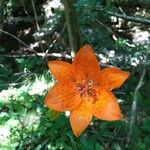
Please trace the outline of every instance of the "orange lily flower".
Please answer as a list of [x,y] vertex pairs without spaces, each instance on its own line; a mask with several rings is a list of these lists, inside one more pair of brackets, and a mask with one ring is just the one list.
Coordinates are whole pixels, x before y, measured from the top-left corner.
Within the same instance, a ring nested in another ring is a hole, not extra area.
[[54,86],[48,93],[46,96],[45,101],[46,106],[57,111],[63,112],[66,111],[70,111],[70,122],[73,132],[77,138],[87,127],[91,121],[93,116],[103,120],[111,121],[120,120],[122,119],[122,115],[118,104],[116,98],[111,91],[112,89],[119,88],[126,79],[128,78],[129,74],[128,72],[120,70],[120,69],[113,67],[106,68],[101,70],[97,59],[90,45],[86,45],[80,49],[76,55],[74,59],[72,65],[66,62],[60,61],[48,61],[48,65],[52,74],[53,74],[55,78],[58,82]]

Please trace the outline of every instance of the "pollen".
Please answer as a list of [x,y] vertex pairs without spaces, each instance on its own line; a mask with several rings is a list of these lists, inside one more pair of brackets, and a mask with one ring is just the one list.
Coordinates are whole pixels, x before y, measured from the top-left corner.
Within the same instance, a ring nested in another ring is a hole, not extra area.
[[94,88],[94,81],[92,80],[83,80],[79,83],[78,81],[76,84],[76,93],[77,91],[78,95],[79,93],[81,98],[86,97],[86,99],[87,99],[93,103],[96,101],[96,92]]

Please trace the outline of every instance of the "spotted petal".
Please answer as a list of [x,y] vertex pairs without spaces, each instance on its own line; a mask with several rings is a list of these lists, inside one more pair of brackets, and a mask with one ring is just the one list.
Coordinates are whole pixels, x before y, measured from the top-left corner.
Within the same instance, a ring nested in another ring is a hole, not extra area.
[[91,121],[92,119],[92,110],[90,102],[86,101],[83,101],[80,105],[73,110],[71,111],[70,116],[70,121],[72,129],[76,137],[80,137],[79,136],[81,133],[82,132],[85,130]]
[[109,91],[107,91],[103,89],[102,89],[98,91],[97,92],[97,101],[95,103],[93,107],[94,115],[95,116],[100,119],[110,121],[120,120],[122,117],[122,116],[119,105],[118,104],[115,96]]
[[74,88],[74,83],[69,81],[64,81],[66,82],[60,82],[56,83],[52,89],[50,90],[46,96],[45,101],[45,105],[57,111],[69,111],[73,109],[80,104],[81,100],[79,96],[75,93]]
[[123,71],[118,68],[113,67],[111,68],[106,68],[100,71],[100,76],[99,81],[101,86],[106,87],[108,89],[110,89],[119,88],[128,77],[129,76],[129,72]]
[[98,73],[99,75],[99,69],[100,69],[98,60],[97,59],[91,47],[92,46],[86,45],[80,49],[76,55],[73,62],[73,65],[75,69],[76,78],[79,82],[79,80],[84,80],[82,79],[88,78],[92,80],[95,79],[96,81],[97,77]]
[[71,71],[71,64],[68,63],[63,61],[50,61],[49,60],[48,65],[50,69],[50,70],[54,76],[57,81],[61,81],[67,79],[68,79],[72,76]]

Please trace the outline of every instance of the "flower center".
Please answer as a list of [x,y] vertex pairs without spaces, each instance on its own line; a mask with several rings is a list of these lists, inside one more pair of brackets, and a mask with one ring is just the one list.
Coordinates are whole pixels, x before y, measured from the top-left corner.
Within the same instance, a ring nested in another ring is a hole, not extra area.
[[93,103],[96,101],[96,92],[94,88],[94,81],[92,80],[81,80],[83,81],[79,83],[78,81],[76,84],[76,90],[78,94],[80,94],[81,99],[83,97],[89,98],[87,99]]

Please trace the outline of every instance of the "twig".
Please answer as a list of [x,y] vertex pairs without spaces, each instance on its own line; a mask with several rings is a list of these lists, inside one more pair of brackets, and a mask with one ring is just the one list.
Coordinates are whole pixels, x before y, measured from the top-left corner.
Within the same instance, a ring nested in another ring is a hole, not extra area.
[[38,53],[33,49],[31,49],[29,45],[28,45],[23,41],[14,35],[6,31],[0,29],[0,32],[4,33],[10,36],[16,40],[23,45],[29,49],[29,51],[36,53]]
[[46,57],[50,49],[57,41],[61,36],[62,34],[65,30],[66,26],[66,21],[61,31],[58,35],[52,42],[47,50],[46,50],[45,55]]
[[[4,33],[10,36],[15,39],[20,43],[26,47],[27,47],[29,51],[34,52],[34,54],[24,54],[18,55],[20,54],[10,55],[11,54],[5,55],[0,55],[0,56],[10,58],[19,58],[28,57],[32,57],[39,56],[45,58],[45,57],[49,57],[64,58],[71,59],[72,57],[70,55],[58,53],[47,54],[49,50],[49,48],[46,52],[40,53],[36,52],[33,48],[32,50],[29,45],[28,45],[23,41],[17,37],[10,33],[6,31],[0,29],[0,32]],[[60,35],[60,36],[59,36],[54,40],[50,46],[51,49],[52,45],[53,44],[59,39],[62,33],[63,32],[64,32],[66,25],[66,23],[65,23]]]
[[15,39],[26,47],[30,48],[30,46],[28,45],[20,39],[12,34],[6,31],[0,29],[0,32],[4,33],[10,36]]
[[120,6],[119,9],[123,15],[127,15],[126,14]]
[[38,23],[38,19],[35,7],[35,4],[33,0],[31,0],[32,5],[34,13],[34,15],[36,23],[36,27],[39,32],[40,30],[40,28]]
[[104,135],[101,137],[107,138],[108,140],[108,138],[112,139],[121,140],[125,140],[126,138],[126,136],[122,137],[117,137],[109,135]]
[[135,22],[138,23],[142,23],[148,25],[150,25],[150,19],[146,19],[141,17],[135,17],[126,15],[122,14],[124,15],[114,12],[108,11],[108,15],[118,17],[116,18],[121,18],[126,20],[129,21]]
[[[35,18],[37,31],[40,32],[41,30],[39,25],[38,20],[37,14],[34,1],[32,0],[31,1],[34,13],[34,16]],[[45,58],[48,63],[48,61],[47,56],[46,56],[46,52],[43,51],[43,49],[41,41],[41,36],[39,36],[39,42],[41,49],[41,50],[44,54],[45,52],[45,55],[42,57]]]
[[67,134],[68,138],[69,137],[71,145],[72,143],[73,149],[74,150],[78,150],[76,142],[75,142],[70,134]]
[[3,86],[1,87],[6,86],[13,86],[24,85],[26,83],[22,82],[17,82],[19,83],[12,83],[0,84],[0,86]]
[[112,30],[99,20],[94,17],[90,12],[89,14],[95,21],[108,30],[111,34],[115,35],[117,34],[112,31]]
[[143,70],[141,76],[137,85],[134,91],[133,96],[133,100],[131,112],[130,123],[129,128],[129,132],[128,132],[126,141],[125,148],[129,148],[128,147],[131,142],[132,135],[133,133],[133,129],[135,124],[136,116],[137,105],[138,97],[138,93],[141,87],[143,86],[145,74],[146,74],[146,67],[149,63],[148,58],[149,54],[149,50],[147,48],[145,59],[145,63],[143,65]]
[[21,4],[22,3],[25,14],[27,14],[29,17],[29,15],[26,9],[25,5],[24,0],[21,0]]
[[[23,6],[25,14],[29,16],[27,17],[31,17],[28,12],[25,5],[24,0],[21,0],[21,2]],[[31,19],[32,24],[34,25],[33,19]],[[39,21],[38,17],[37,18]],[[19,18],[20,18],[20,17],[19,16]],[[24,19],[24,18],[23,17],[23,19]],[[41,19],[42,19],[42,18],[41,17]]]
[[[37,56],[41,57],[45,57],[45,53],[37,53],[36,51],[36,54],[24,54],[18,55],[20,54],[10,55],[12,54],[4,55],[0,55],[0,57],[13,58],[18,58],[33,57]],[[47,57],[56,58],[54,59],[64,58],[70,60],[71,60],[75,57],[70,56],[72,55],[57,53],[50,53],[46,54]],[[101,63],[99,64],[103,67],[113,67],[113,65],[109,64]],[[100,59],[100,58],[97,54],[96,56],[99,61]],[[119,94],[124,94],[122,93],[116,93]]]
[[[19,25],[20,22],[27,23],[33,23],[34,25],[34,22],[33,22],[35,19],[35,17],[29,16],[30,15],[23,17],[19,16],[21,17],[17,17],[9,18],[4,20],[4,24],[17,24],[18,23]],[[42,21],[43,19],[43,17],[42,16],[38,16],[37,20],[38,18],[38,21]]]
[[[40,57],[45,57],[45,54],[46,53],[37,53],[36,51],[36,54],[24,54],[18,55],[20,54],[12,55],[8,54],[10,55],[0,55],[0,57],[14,58],[18,58],[31,57],[39,56]],[[46,56],[50,57],[59,58],[64,58],[71,59],[71,56],[67,54],[55,53],[50,53],[52,54],[47,54]]]

